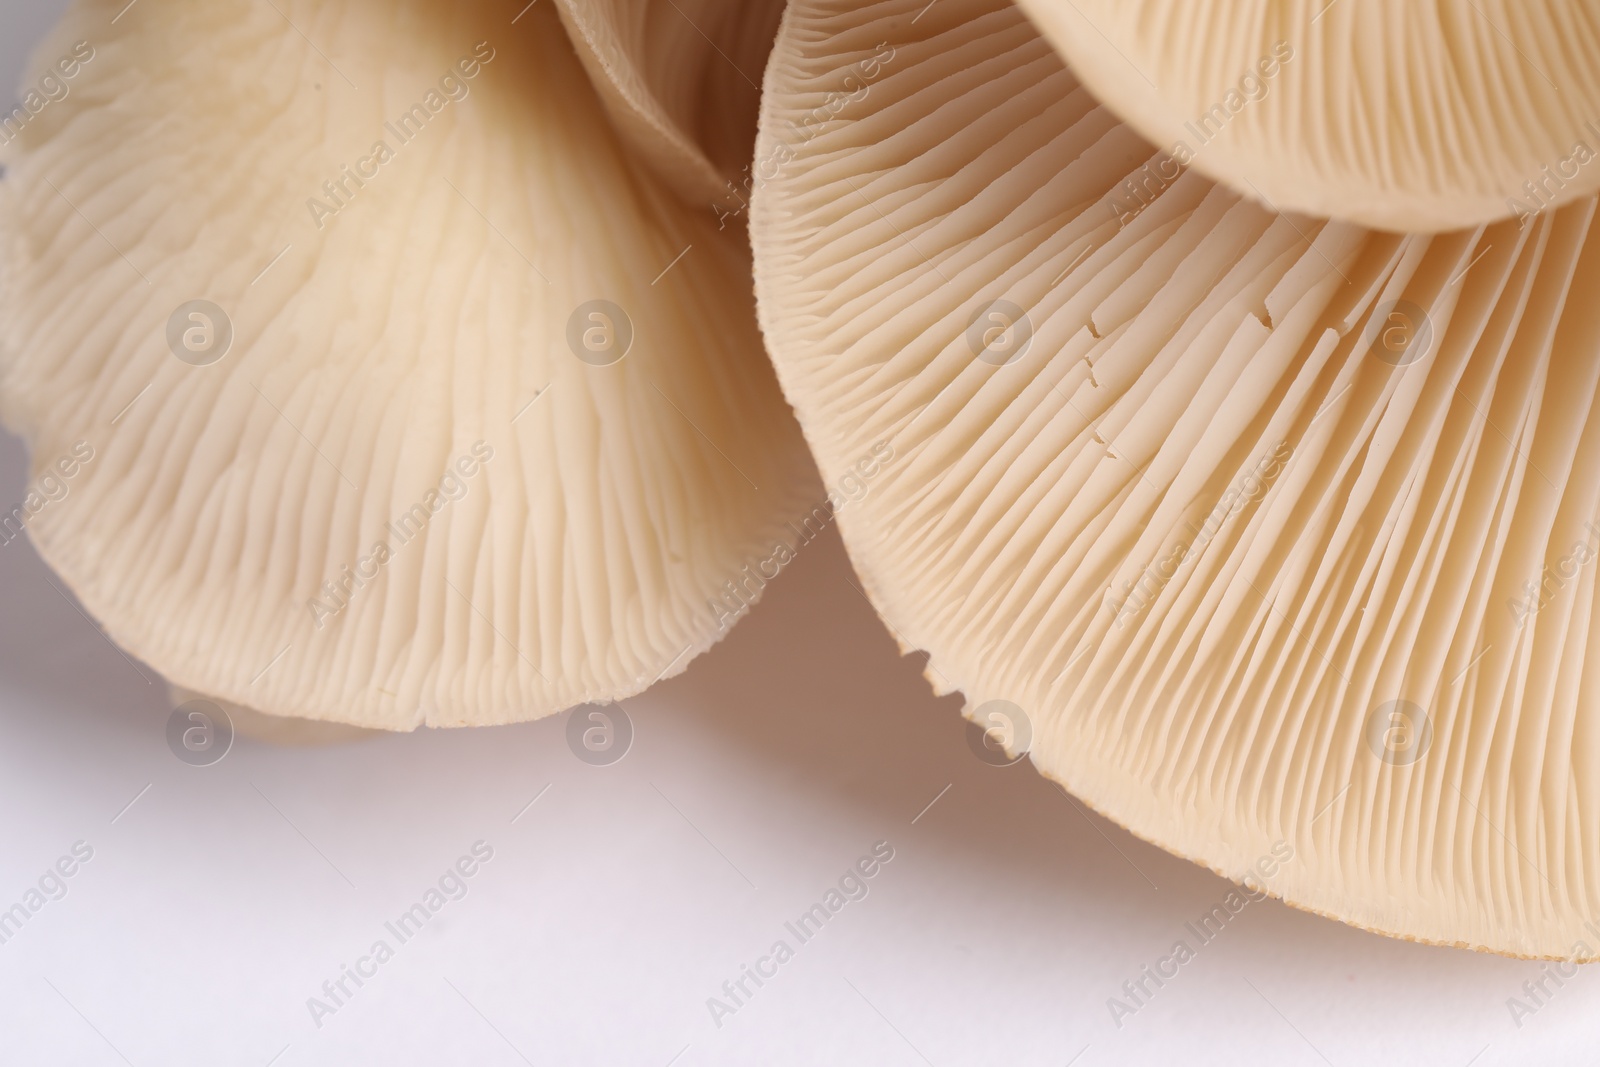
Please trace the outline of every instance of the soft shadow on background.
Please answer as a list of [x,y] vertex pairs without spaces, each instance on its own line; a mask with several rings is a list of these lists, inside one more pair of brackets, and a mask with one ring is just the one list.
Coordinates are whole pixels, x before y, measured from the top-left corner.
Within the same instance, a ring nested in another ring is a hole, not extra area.
[[[518,727],[395,735],[317,749],[238,741],[214,766],[188,766],[167,747],[167,690],[155,672],[113,648],[21,538],[0,547],[0,913],[39,886],[50,898],[0,945],[0,1061],[52,1065],[646,1064],[1098,1065],[1103,1064],[1593,1064],[1600,982],[1586,967],[1517,1019],[1506,1002],[1548,973],[1545,965],[1391,941],[1269,902],[1251,904],[1204,946],[1186,929],[1226,896],[1230,884],[1097,818],[1023,764],[995,768],[975,757],[958,698],[932,698],[916,657],[902,658],[861,594],[832,533],[807,548],[724,642],[680,676],[622,705],[637,734],[625,758],[607,767],[581,763],[567,744],[568,715]],[[0,11],[0,79],[15,85],[22,57],[64,4],[9,1]],[[892,854],[854,899],[804,943],[785,926],[816,905],[873,846]],[[1123,991],[1184,937],[1197,956],[1141,1005]],[[22,498],[28,470],[19,442],[0,438],[0,511]],[[402,941],[388,927],[443,884],[448,895],[418,932]],[[745,975],[783,938],[795,952],[759,985]],[[77,847],[71,878],[49,875]],[[1138,1009],[1113,1019],[1111,997]],[[369,961],[379,939],[393,957]],[[448,874],[466,856],[470,879]]]
[[[150,668],[124,658],[82,614],[23,539],[0,549],[0,804],[8,815],[0,872],[0,909],[11,905],[81,840],[94,854],[0,950],[7,1062],[86,1064],[855,1064],[1402,1063],[1458,1065],[1590,1062],[1600,988],[1586,968],[1518,1026],[1506,1005],[1545,965],[1391,941],[1268,902],[1249,905],[1205,946],[1185,929],[1222,900],[1230,884],[1091,815],[1029,767],[992,767],[974,756],[958,698],[932,698],[915,657],[902,658],[863,598],[835,536],[811,545],[727,639],[684,674],[623,705],[637,732],[629,754],[610,766],[587,766],[567,746],[564,716],[518,727],[400,734],[316,749],[237,742],[214,766],[189,767],[168,750],[166,689]],[[880,841],[894,853],[853,900],[804,944],[787,929]],[[477,843],[493,856],[404,944],[388,929]],[[1183,937],[1198,955],[1133,1013],[1114,1021],[1107,1003]],[[782,938],[795,954],[737,1004],[724,992]],[[337,1004],[323,992],[382,939],[395,953]],[[26,477],[22,447],[8,438],[0,451],[0,500],[20,499]],[[735,1009],[713,1018],[708,997]],[[336,1008],[312,1016],[309,997]]]

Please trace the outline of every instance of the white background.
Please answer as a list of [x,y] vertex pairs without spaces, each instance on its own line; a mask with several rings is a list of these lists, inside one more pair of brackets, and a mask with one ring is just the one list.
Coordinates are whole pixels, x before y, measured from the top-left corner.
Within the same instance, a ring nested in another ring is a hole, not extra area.
[[[629,755],[609,768],[581,764],[564,743],[565,716],[515,728],[420,733],[305,750],[238,741],[221,763],[200,769],[176,760],[164,741],[169,702],[155,671],[124,659],[66,597],[24,540],[0,548],[0,909],[16,901],[77,840],[94,856],[0,953],[0,1064],[88,1065],[641,1064],[1101,1065],[1106,1064],[1578,1064],[1600,1060],[1600,980],[1587,968],[1517,1027],[1506,1003],[1543,965],[1386,940],[1270,902],[1250,905],[1139,1012],[1115,1027],[1106,1003],[1227,893],[1229,884],[1090,815],[1024,764],[994,769],[970,752],[957,698],[931,698],[916,658],[902,659],[858,591],[835,536],[809,546],[732,636],[683,675],[624,705],[638,732]],[[878,840],[896,850],[863,899],[847,906],[734,1015],[715,1025],[705,1002],[760,955]],[[318,1029],[306,1001],[375,940],[479,839],[495,852],[454,901]],[[58,0],[0,0],[0,79],[15,86],[25,53],[63,6]],[[0,439],[0,510],[22,499],[28,470],[20,443]]]

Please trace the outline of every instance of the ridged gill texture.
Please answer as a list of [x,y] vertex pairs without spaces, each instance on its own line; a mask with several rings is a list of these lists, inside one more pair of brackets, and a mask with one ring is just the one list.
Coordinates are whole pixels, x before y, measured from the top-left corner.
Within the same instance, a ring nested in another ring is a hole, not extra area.
[[802,0],[789,8],[768,71],[752,220],[761,322],[785,389],[830,484],[874,442],[889,441],[897,460],[839,520],[869,594],[906,650],[927,650],[930,682],[966,694],[969,714],[1059,782],[1141,836],[1302,907],[1396,936],[1524,955],[1600,956],[1600,671],[1596,579],[1600,554],[1599,239],[1591,238],[1594,198],[1515,224],[1410,238],[1271,211],[1170,161],[1091,97],[1019,10],[996,0]]
[[7,421],[31,441],[36,482],[21,521],[39,548],[114,640],[185,688],[264,711],[389,729],[519,721],[582,702],[625,697],[680,669],[723,634],[728,619],[709,604],[750,560],[764,557],[814,477],[756,332],[744,234],[662,188],[613,130],[551,4],[365,0],[235,4],[177,0],[155,4],[81,3],[37,54],[33,85],[81,40],[93,54],[1,152],[8,171],[0,185],[0,398]]
[[1018,0],[1088,87],[1138,131],[1177,158],[1275,210],[1308,212],[1402,232],[1434,232],[1538,213],[1600,190],[1600,0]]

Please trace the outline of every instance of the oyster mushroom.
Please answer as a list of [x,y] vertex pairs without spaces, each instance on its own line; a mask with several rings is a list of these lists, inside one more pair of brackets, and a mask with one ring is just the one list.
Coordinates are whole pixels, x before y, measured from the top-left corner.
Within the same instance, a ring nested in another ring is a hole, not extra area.
[[831,483],[871,441],[891,441],[898,461],[839,522],[864,587],[905,650],[925,650],[934,688],[965,694],[968,714],[1029,751],[1038,769],[1142,837],[1300,906],[1394,936],[1530,956],[1599,956],[1600,703],[1592,673],[1600,528],[1600,315],[1585,297],[1600,281],[1593,195],[1526,220],[1410,237],[1279,212],[1174,162],[1088,92],[1021,11],[999,0],[797,0],[787,10],[766,78],[751,221],[760,317],[771,354],[824,475]]
[[[133,7],[83,0],[37,54],[45,65],[85,40],[95,53],[71,87],[0,150],[0,407],[43,471],[84,441],[93,461],[78,463],[66,496],[21,519],[36,546],[116,642],[186,689],[265,712],[389,729],[519,721],[586,701],[622,698],[683,667],[723,633],[727,620],[707,606],[750,560],[766,553],[812,482],[802,443],[759,347],[743,232],[674,194],[617,132],[551,4],[358,0],[222,6],[199,0]],[[732,125],[694,131],[709,159],[737,153]]]
[[562,19],[618,131],[629,139],[641,157],[688,202],[709,205],[734,205],[750,158],[760,92],[759,85],[783,6],[782,0],[557,0]]
[[1402,4],[1370,0],[1018,0],[1084,83],[1128,124],[1180,161],[1274,209],[1346,218],[1375,228],[1432,233],[1548,210],[1600,190],[1600,5],[1591,0],[1431,0]]

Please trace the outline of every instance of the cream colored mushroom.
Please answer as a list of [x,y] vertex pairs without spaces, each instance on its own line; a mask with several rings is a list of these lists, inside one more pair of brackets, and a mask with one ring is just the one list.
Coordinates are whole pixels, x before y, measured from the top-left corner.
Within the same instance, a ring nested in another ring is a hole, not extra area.
[[1334,216],[1393,231],[1436,232],[1547,210],[1600,190],[1600,8],[1596,0],[1424,0],[1397,4],[1387,0],[1019,0],[1085,85],[1136,130],[1180,161],[1276,210]]
[[742,207],[760,94],[760,81],[783,7],[782,0],[557,0],[562,19],[616,126],[648,164],[690,203],[721,207],[725,213]]
[[[622,698],[683,667],[724,633],[729,619],[711,605],[811,495],[810,463],[761,351],[750,302],[748,253],[741,228],[673,195],[613,129],[552,5],[368,0],[231,5],[192,0],[134,7],[84,0],[37,54],[41,69],[83,42],[89,52],[65,98],[39,111],[0,152],[8,172],[0,186],[0,399],[7,422],[30,440],[36,474],[77,456],[65,495],[13,518],[116,642],[186,689],[267,712],[391,729],[520,721],[586,701]],[[708,159],[739,150],[695,130]]]
[[865,588],[905,650],[926,650],[934,688],[965,693],[970,717],[1025,745],[1038,769],[1142,837],[1305,908],[1395,936],[1531,956],[1600,957],[1600,701],[1593,675],[1600,540],[1600,313],[1587,297],[1600,281],[1594,196],[1528,219],[1433,236],[1399,236],[1272,210],[1171,161],[1083,87],[1019,10],[1000,0],[797,0],[787,11],[766,79],[752,219],[760,316],[770,352],[826,479],[836,479],[872,441],[891,441],[897,462],[839,522]]

